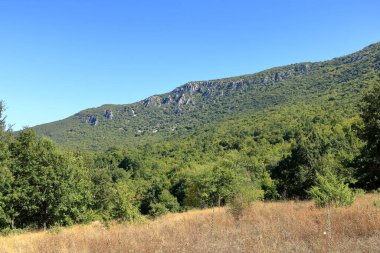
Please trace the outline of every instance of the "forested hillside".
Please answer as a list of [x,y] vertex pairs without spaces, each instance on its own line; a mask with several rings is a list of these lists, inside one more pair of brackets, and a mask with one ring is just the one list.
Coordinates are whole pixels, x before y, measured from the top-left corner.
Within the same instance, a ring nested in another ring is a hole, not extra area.
[[65,120],[13,133],[6,129],[2,115],[0,137],[0,228],[5,229],[47,227],[100,220],[138,221],[142,214],[153,216],[196,208],[230,205],[238,211],[248,203],[258,200],[299,199],[315,198],[318,207],[329,206],[351,205],[358,189],[375,190],[380,187],[380,75],[380,46],[379,42],[351,55],[324,62],[298,64],[277,68],[251,75],[204,82],[192,82],[178,88],[170,93],[158,96],[130,105],[110,105],[83,111]]
[[[46,136],[57,142],[61,147],[82,150],[104,150],[112,146],[129,147],[147,143],[159,142],[163,140],[183,138],[196,133],[206,127],[221,124],[227,120],[239,121],[241,117],[253,117],[258,125],[262,121],[276,122],[266,118],[267,111],[278,110],[277,114],[286,115],[288,110],[295,110],[297,115],[304,114],[309,116],[324,117],[325,108],[333,110],[335,114],[345,117],[350,117],[357,114],[357,102],[368,87],[378,79],[379,71],[380,44],[376,43],[350,55],[323,62],[311,63],[303,63],[274,68],[254,74],[209,81],[190,82],[166,94],[152,96],[142,101],[133,104],[123,105],[107,105],[82,111],[64,120],[38,126],[33,128],[40,136]],[[308,112],[311,106],[314,112]]]

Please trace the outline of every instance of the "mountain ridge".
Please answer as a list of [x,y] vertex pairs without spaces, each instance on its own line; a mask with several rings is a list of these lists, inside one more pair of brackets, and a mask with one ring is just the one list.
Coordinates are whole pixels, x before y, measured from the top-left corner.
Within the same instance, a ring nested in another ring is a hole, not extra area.
[[[361,65],[368,65],[370,70],[378,71],[379,65],[379,59],[380,43],[374,43],[355,53],[325,61],[297,63],[268,69],[256,73],[204,81],[190,81],[166,93],[155,95],[131,104],[109,104],[83,110],[65,119],[32,127],[41,135],[51,138],[64,146],[75,144],[77,148],[82,149],[77,143],[77,137],[94,140],[98,142],[107,142],[107,138],[114,140],[113,145],[123,145],[127,142],[141,143],[141,139],[155,139],[146,136],[151,135],[171,136],[176,132],[189,132],[200,126],[222,120],[225,116],[229,117],[245,112],[258,111],[271,106],[291,103],[298,96],[303,95],[307,97],[328,91],[354,79],[368,75],[366,68],[361,68]],[[97,144],[92,144],[85,147],[91,149],[98,149]],[[112,146],[108,144],[104,146]]]

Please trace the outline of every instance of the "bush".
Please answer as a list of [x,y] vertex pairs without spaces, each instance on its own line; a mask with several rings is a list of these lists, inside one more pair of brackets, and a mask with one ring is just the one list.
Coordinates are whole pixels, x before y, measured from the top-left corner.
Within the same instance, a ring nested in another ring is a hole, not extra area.
[[120,221],[137,221],[141,218],[139,210],[137,206],[136,193],[132,185],[125,182],[120,182],[115,185],[114,200],[113,199],[114,207],[112,211],[112,218],[116,219]]
[[159,203],[161,203],[171,212],[176,212],[180,210],[180,206],[177,200],[168,190],[164,189],[160,195],[159,198]]
[[169,211],[163,203],[151,203],[150,206],[149,215],[154,216],[152,217],[157,217],[168,213]]
[[229,202],[228,205],[228,212],[233,216],[236,221],[240,220],[241,216],[243,215],[243,211],[253,203],[254,201],[261,200],[264,198],[264,192],[263,190],[259,190],[251,187],[242,187],[234,196]]
[[317,206],[320,207],[332,206],[336,207],[343,206],[349,206],[353,204],[355,195],[351,189],[345,183],[338,179],[336,175],[329,171],[328,171],[323,175],[317,173],[316,178],[316,185],[311,188],[308,192],[311,197],[315,200]]

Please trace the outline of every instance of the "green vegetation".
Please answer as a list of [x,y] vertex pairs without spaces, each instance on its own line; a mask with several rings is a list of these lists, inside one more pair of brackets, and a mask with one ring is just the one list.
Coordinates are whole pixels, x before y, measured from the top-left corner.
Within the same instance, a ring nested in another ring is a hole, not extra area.
[[[109,105],[96,109],[87,110],[65,120],[14,133],[5,128],[2,103],[0,106],[0,227],[6,229],[43,228],[99,220],[138,221],[142,215],[157,216],[170,212],[184,211],[190,209],[229,205],[232,213],[237,220],[246,207],[256,200],[301,199],[315,198],[319,206],[351,204],[353,200],[352,188],[379,189],[380,97],[379,78],[380,44],[374,44],[354,54],[324,62],[291,65],[245,76],[198,83],[191,83],[170,93],[131,105]],[[94,115],[101,119],[105,109],[113,111],[113,118],[100,120],[97,126],[86,122],[89,116]],[[50,141],[46,137],[52,138],[57,144]],[[172,102],[164,103],[166,98]]]
[[310,196],[314,199],[317,205],[321,207],[332,206],[338,207],[341,206],[349,206],[353,204],[354,200],[354,195],[353,191],[349,188],[348,184],[345,184],[340,180],[330,171],[326,171],[325,175],[316,174],[316,185],[311,188],[309,192]]
[[361,156],[358,160],[358,176],[360,180],[359,185],[367,189],[375,188],[380,186],[380,82],[378,82],[372,90],[371,90],[364,96],[361,114],[364,123],[364,127],[363,131],[360,136],[367,144],[363,150]]
[[84,168],[80,158],[68,153],[64,153],[57,150],[51,141],[43,139],[37,138],[34,132],[30,130],[25,130],[13,139],[8,146],[9,153],[8,162],[6,169],[2,174],[5,178],[2,179],[3,212],[7,215],[3,215],[2,223],[10,225],[12,227],[46,227],[55,224],[67,225],[83,221],[82,214],[87,213],[88,205],[90,198],[90,182],[88,176],[88,170]]
[[[272,124],[272,131],[262,131],[268,141],[273,142],[280,141],[283,136],[278,136],[279,132],[286,129],[287,140],[291,139],[295,128],[314,121],[327,124],[334,121],[334,117],[347,118],[358,114],[356,105],[367,88],[371,86],[378,81],[378,60],[380,56],[380,43],[376,43],[353,54],[328,61],[313,63],[303,63],[274,68],[254,74],[209,81],[191,82],[177,88],[171,92],[157,96],[153,96],[143,101],[132,104],[120,105],[104,105],[98,108],[93,108],[82,111],[66,119],[32,128],[40,135],[53,139],[61,148],[94,151],[104,151],[112,147],[132,148],[146,144],[165,142],[171,140],[190,138],[206,128],[212,129],[215,125],[223,127],[225,123],[238,121],[242,124],[233,124],[237,127],[243,127],[248,130],[254,130],[263,126],[262,121]],[[96,116],[98,124],[94,126],[88,123],[91,116]],[[113,119],[107,119],[104,115],[107,110],[112,111]],[[243,122],[240,118],[245,118],[249,122]],[[272,118],[268,119],[268,113]],[[302,114],[304,118],[297,116]]]

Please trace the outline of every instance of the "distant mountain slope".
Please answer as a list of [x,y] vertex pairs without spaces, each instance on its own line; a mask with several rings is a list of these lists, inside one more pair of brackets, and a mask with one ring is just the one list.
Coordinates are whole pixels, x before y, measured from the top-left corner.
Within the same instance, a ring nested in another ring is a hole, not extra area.
[[215,80],[191,82],[185,84],[168,93],[160,95],[155,95],[137,103],[122,105],[104,105],[97,108],[86,109],[72,116],[62,120],[33,127],[39,135],[49,137],[63,147],[72,149],[93,150],[105,149],[111,146],[130,146],[152,142],[156,142],[171,138],[180,138],[185,135],[195,133],[200,129],[206,126],[218,124],[249,115],[260,115],[264,118],[268,109],[275,107],[300,106],[326,103],[344,109],[348,114],[353,112],[355,103],[360,99],[362,93],[370,83],[379,78],[380,72],[380,42],[369,46],[360,51],[349,55],[322,62],[312,63],[308,62],[273,68],[259,73]]

